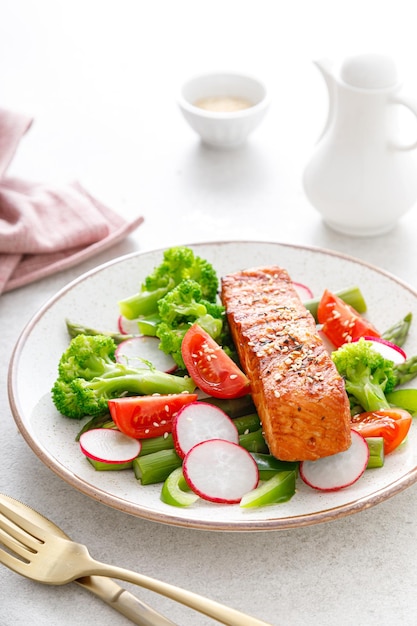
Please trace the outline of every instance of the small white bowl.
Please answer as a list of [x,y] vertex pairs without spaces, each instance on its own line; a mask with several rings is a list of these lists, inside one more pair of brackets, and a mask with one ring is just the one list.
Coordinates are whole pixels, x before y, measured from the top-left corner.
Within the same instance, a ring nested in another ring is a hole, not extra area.
[[[269,105],[269,100],[266,88],[259,80],[253,77],[236,73],[211,73],[197,76],[188,80],[182,87],[178,101],[179,106],[185,118],[193,129],[200,135],[204,143],[219,148],[232,148],[240,146],[246,140],[248,136],[259,124],[263,118]],[[225,111],[218,111],[208,110],[196,105],[198,101],[211,98],[241,99],[249,102],[250,106],[239,110]]]

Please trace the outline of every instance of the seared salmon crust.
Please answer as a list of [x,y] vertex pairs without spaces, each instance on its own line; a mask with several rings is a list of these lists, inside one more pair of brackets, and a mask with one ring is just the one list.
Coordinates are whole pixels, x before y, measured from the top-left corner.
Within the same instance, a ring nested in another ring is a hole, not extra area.
[[351,444],[350,425],[350,408],[343,380],[338,373],[317,331],[315,320],[301,301],[286,270],[275,266],[249,269],[224,276],[221,281],[221,294],[231,332],[242,366],[250,381],[253,400],[261,420],[265,439],[272,455],[282,460],[314,460],[346,450]]

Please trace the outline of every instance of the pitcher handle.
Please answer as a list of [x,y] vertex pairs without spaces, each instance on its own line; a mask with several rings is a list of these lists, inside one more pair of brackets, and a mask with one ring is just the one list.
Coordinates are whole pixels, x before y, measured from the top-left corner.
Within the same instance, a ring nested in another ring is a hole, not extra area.
[[[392,96],[389,101],[391,105],[392,104],[401,105],[405,107],[417,118],[417,101],[411,98],[404,96]],[[397,142],[391,140],[389,143],[391,148],[402,151],[409,151],[417,148],[417,138],[415,141],[409,144],[401,144]]]

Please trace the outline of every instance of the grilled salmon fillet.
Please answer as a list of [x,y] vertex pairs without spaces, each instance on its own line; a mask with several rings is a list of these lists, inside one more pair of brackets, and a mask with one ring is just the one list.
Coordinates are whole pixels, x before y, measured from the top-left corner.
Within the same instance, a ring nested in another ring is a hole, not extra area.
[[272,455],[282,460],[314,460],[346,450],[350,445],[350,408],[343,380],[338,373],[317,331],[315,320],[301,301],[286,270],[275,266],[249,269],[224,276],[221,281],[221,294],[232,336],[243,368],[251,383],[252,396],[261,421],[265,439]]

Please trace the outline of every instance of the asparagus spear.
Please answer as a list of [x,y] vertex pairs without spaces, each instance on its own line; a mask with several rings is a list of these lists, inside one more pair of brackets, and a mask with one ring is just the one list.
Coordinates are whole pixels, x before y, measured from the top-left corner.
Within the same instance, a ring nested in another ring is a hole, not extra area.
[[382,334],[382,338],[400,347],[404,344],[408,334],[412,320],[412,313],[410,312],[402,319],[389,328]]
[[410,357],[400,364],[396,364],[394,367],[396,378],[396,387],[400,386],[408,382],[413,379],[417,376],[417,355]]
[[104,330],[95,329],[90,327],[85,326],[80,324],[74,323],[67,319],[66,324],[68,332],[71,338],[81,334],[90,335],[104,335],[109,336],[113,339],[116,344],[118,344],[128,339],[133,337],[133,335],[127,335],[121,333]]

